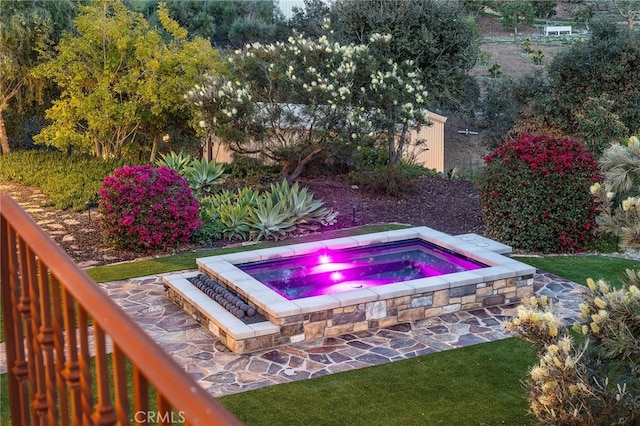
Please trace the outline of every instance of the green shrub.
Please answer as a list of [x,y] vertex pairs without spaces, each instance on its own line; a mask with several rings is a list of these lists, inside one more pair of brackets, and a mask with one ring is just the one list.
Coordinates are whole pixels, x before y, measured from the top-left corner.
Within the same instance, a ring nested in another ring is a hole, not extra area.
[[524,134],[520,139],[508,141],[485,158],[486,166],[479,178],[479,185],[482,211],[487,235],[519,249],[537,252],[574,252],[584,250],[593,236],[595,225],[595,208],[588,190],[591,185],[599,179],[597,162],[581,143],[568,139]]
[[2,155],[0,163],[0,178],[17,182],[38,189],[51,199],[49,204],[59,209],[72,209],[76,211],[85,209],[87,200],[97,201],[97,194],[104,178],[112,173],[117,168],[125,165],[125,161],[115,160],[108,161],[89,155],[71,155],[57,151],[35,150],[19,151]]
[[350,184],[357,185],[369,191],[379,194],[399,197],[411,192],[414,187],[413,182],[421,176],[431,174],[430,170],[418,165],[403,162],[396,165],[379,165],[350,172],[345,178]]
[[263,189],[267,189],[271,183],[279,181],[281,177],[280,171],[280,167],[276,165],[265,165],[257,159],[251,157],[235,154],[231,164],[227,165],[229,176],[226,183],[227,187],[241,188],[250,186],[258,190]]
[[384,166],[389,163],[389,151],[387,147],[378,147],[358,146],[356,151],[355,158],[357,164],[356,168],[366,169],[370,169],[375,167]]
[[615,289],[602,280],[596,283],[591,278],[587,282],[591,292],[584,292],[584,303],[580,304],[580,322],[573,324],[573,330],[584,338],[584,343],[576,344],[567,331],[558,332],[558,320],[554,315],[545,295],[539,298],[533,297],[518,308],[516,317],[505,323],[505,328],[520,337],[538,345],[539,362],[530,371],[530,377],[525,384],[528,390],[531,410],[542,425],[590,425],[637,424],[640,419],[640,336],[640,271],[627,270],[627,276],[621,289]]
[[596,219],[599,233],[611,235],[618,237],[620,246],[624,248],[640,248],[640,143],[637,137],[630,137],[627,145],[614,144],[605,150],[599,162],[604,178],[602,185],[598,183],[592,186],[591,190],[598,208],[598,215]]

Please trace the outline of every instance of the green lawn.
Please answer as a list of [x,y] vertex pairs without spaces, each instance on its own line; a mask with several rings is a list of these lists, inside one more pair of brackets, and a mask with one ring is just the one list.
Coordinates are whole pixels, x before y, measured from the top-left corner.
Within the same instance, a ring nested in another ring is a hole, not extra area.
[[527,374],[528,369],[535,361],[535,350],[532,345],[513,339],[499,341],[452,350],[367,368],[274,386],[219,398],[221,402],[243,422],[248,425],[481,425],[513,424],[522,425],[534,424],[534,418],[529,415],[525,389],[520,384]]
[[623,275],[626,269],[640,269],[640,261],[603,256],[589,255],[581,256],[559,256],[537,257],[513,257],[515,259],[533,266],[544,271],[558,275],[564,278],[586,286],[587,277],[596,280],[603,278],[612,285],[618,287],[621,285],[620,279]]

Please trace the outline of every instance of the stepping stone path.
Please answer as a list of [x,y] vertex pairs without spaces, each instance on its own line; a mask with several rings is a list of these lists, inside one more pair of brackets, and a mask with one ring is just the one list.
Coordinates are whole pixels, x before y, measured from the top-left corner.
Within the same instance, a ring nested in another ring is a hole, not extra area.
[[[96,240],[100,239],[98,232],[99,227],[98,222],[99,214],[93,210],[90,221],[87,212],[60,211],[54,208],[44,206],[49,199],[37,189],[6,181],[0,181],[0,193],[11,196],[36,222],[46,233],[68,253],[71,258],[78,262],[79,267],[84,268],[100,264],[108,263],[115,258],[106,254],[101,255],[102,259],[96,260],[95,252],[87,253],[83,252],[76,243],[76,235],[94,235]],[[82,218],[84,222],[77,219]],[[92,227],[87,227],[88,223]]]

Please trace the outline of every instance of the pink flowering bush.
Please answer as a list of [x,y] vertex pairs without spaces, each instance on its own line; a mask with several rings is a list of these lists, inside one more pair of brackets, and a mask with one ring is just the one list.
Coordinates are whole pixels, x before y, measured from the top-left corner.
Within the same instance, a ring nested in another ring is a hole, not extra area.
[[599,179],[597,161],[580,142],[568,139],[525,134],[518,139],[508,141],[485,158],[486,166],[481,175],[479,181],[482,211],[487,235],[519,249],[548,253],[583,251],[594,236],[595,224],[595,209],[589,190],[590,186]]
[[102,215],[101,226],[106,242],[118,248],[137,250],[164,248],[189,241],[194,231],[202,225],[199,215],[199,205],[194,197],[187,181],[176,172],[166,167],[155,167],[151,165],[137,165],[120,168],[104,179],[102,187],[99,192],[99,210]]

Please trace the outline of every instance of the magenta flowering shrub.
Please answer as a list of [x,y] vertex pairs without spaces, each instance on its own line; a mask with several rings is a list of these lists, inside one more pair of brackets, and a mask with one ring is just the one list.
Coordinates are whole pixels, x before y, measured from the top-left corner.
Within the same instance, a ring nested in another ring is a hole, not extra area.
[[597,161],[580,142],[568,139],[525,134],[518,139],[506,142],[485,158],[486,165],[479,179],[479,185],[483,217],[487,235],[519,249],[536,252],[550,253],[582,251],[594,236],[595,224],[595,208],[589,189],[592,184],[599,180]]
[[102,187],[99,192],[99,210],[102,215],[101,227],[106,242],[116,247],[133,250],[164,248],[189,241],[194,231],[202,225],[199,215],[199,205],[194,197],[187,181],[176,172],[164,166],[156,167],[149,165],[137,165],[120,168],[104,179]]

